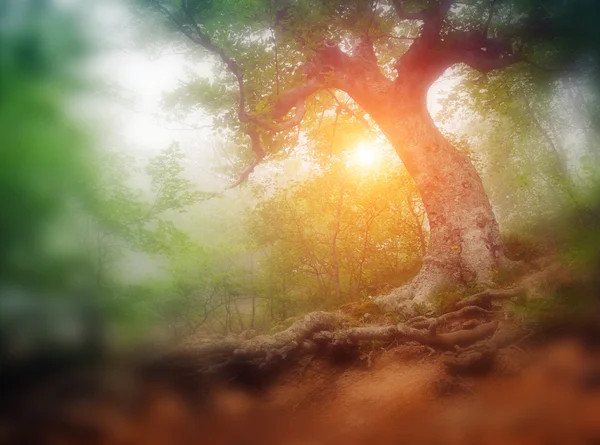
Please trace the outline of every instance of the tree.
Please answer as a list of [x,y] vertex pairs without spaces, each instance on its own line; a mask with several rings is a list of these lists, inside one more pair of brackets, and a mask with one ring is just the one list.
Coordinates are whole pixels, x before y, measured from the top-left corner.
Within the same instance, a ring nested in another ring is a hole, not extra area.
[[[202,48],[222,62],[234,77],[238,92],[236,102],[228,79],[221,75],[194,90],[187,89],[187,101],[205,99],[208,109],[218,115],[217,123],[235,133],[241,142],[242,133],[249,137],[253,155],[236,184],[244,182],[262,160],[280,150],[289,150],[296,140],[290,129],[314,123],[322,110],[334,107],[348,118],[362,120],[366,112],[393,146],[418,188],[428,216],[430,231],[430,244],[421,271],[405,291],[419,301],[425,301],[433,290],[447,283],[486,282],[505,259],[498,225],[479,175],[465,152],[457,149],[441,134],[429,114],[426,99],[429,88],[449,68],[461,63],[484,74],[526,61],[533,53],[543,62],[556,52],[548,43],[564,31],[566,21],[556,19],[575,12],[575,5],[564,6],[564,2],[484,1],[457,2],[452,0],[406,1],[401,0],[321,1],[171,1],[147,0],[190,45]],[[362,111],[339,101],[336,95],[328,99],[331,90],[341,91],[350,97]],[[381,302],[394,303],[397,298],[393,297]],[[594,9],[584,1],[575,3]]]

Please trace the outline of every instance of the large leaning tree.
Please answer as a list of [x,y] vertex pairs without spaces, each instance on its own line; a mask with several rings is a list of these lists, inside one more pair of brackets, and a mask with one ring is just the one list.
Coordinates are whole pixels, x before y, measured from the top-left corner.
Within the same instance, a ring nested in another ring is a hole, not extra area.
[[[207,108],[239,142],[248,141],[251,155],[236,184],[246,180],[260,162],[278,152],[286,152],[297,142],[299,133],[312,124],[313,131],[322,116],[340,115],[376,125],[389,141],[418,187],[429,220],[430,240],[421,271],[412,282],[394,296],[410,294],[416,301],[425,301],[436,288],[449,283],[486,282],[505,259],[499,228],[481,179],[465,151],[457,149],[437,128],[427,108],[427,95],[430,88],[448,69],[463,64],[485,75],[521,63],[528,63],[539,67],[556,55],[567,6],[565,1],[478,0],[143,0],[185,43],[217,59],[224,68],[210,80],[190,86],[181,97],[190,105]],[[395,297],[382,300],[393,305]]]

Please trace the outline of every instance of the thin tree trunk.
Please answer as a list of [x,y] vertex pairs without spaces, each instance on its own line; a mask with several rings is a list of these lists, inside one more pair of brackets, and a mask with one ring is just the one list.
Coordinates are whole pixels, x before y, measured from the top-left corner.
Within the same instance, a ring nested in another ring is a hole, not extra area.
[[255,269],[254,268],[254,257],[252,253],[250,257],[251,261],[251,278],[252,300],[252,305],[250,325],[250,329],[254,329],[255,318],[256,300],[256,292],[254,280]]
[[365,229],[363,237],[363,242],[361,258],[359,262],[359,267],[357,285],[357,294],[360,293],[363,277],[363,272],[364,264],[367,258],[367,249],[369,245],[369,237],[371,230],[371,226],[377,217],[382,213],[384,209],[381,209],[369,218],[366,222]]
[[234,308],[240,327],[241,331],[244,331],[245,329],[241,315],[237,304],[237,300],[235,298],[233,301]]
[[230,298],[228,294],[225,298],[226,302],[225,306],[226,312],[224,328],[224,334],[227,335],[230,331],[231,322],[230,305]]
[[256,296],[254,293],[252,296],[252,310],[251,315],[250,328],[253,329],[254,329],[255,322],[256,306]]
[[340,222],[344,196],[344,179],[343,176],[340,184],[339,195],[335,217],[334,230],[332,238],[331,247],[332,264],[333,272],[333,280],[335,295],[337,300],[341,299],[340,281],[339,274],[339,262],[337,252],[337,240],[340,230]]

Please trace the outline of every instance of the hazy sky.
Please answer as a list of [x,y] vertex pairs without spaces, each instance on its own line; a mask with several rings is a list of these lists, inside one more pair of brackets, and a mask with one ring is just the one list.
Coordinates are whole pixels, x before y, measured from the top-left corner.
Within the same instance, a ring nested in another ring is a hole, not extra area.
[[[125,150],[141,160],[148,159],[173,142],[178,142],[188,155],[191,163],[209,175],[207,164],[212,154],[213,141],[208,127],[210,119],[201,115],[190,116],[187,122],[171,122],[161,106],[162,95],[175,89],[180,81],[185,78],[188,65],[181,54],[167,54],[154,58],[135,44],[136,30],[124,2],[107,0],[92,2],[86,17],[93,40],[100,43],[101,49],[90,61],[86,69],[88,75],[97,80],[102,87],[97,94],[87,98],[80,108],[91,110],[91,118],[101,121],[103,130],[100,135],[101,143],[116,148]],[[194,69],[209,74],[209,64],[197,64]],[[193,127],[205,127],[200,130]]]

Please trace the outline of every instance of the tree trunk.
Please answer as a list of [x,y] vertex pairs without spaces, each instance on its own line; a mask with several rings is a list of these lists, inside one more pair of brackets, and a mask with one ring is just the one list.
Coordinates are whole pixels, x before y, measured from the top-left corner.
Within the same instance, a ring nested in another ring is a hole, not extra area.
[[426,107],[426,88],[420,91],[396,84],[392,95],[387,87],[384,94],[373,94],[373,88],[351,88],[346,90],[360,106],[364,108],[378,124],[393,146],[419,189],[428,217],[430,229],[429,248],[421,270],[413,282],[388,296],[378,300],[392,310],[400,300],[411,297],[418,302],[426,302],[435,290],[447,285],[464,284],[474,281],[488,282],[504,257],[499,229],[480,177],[465,152],[459,151],[448,142],[436,127]]

